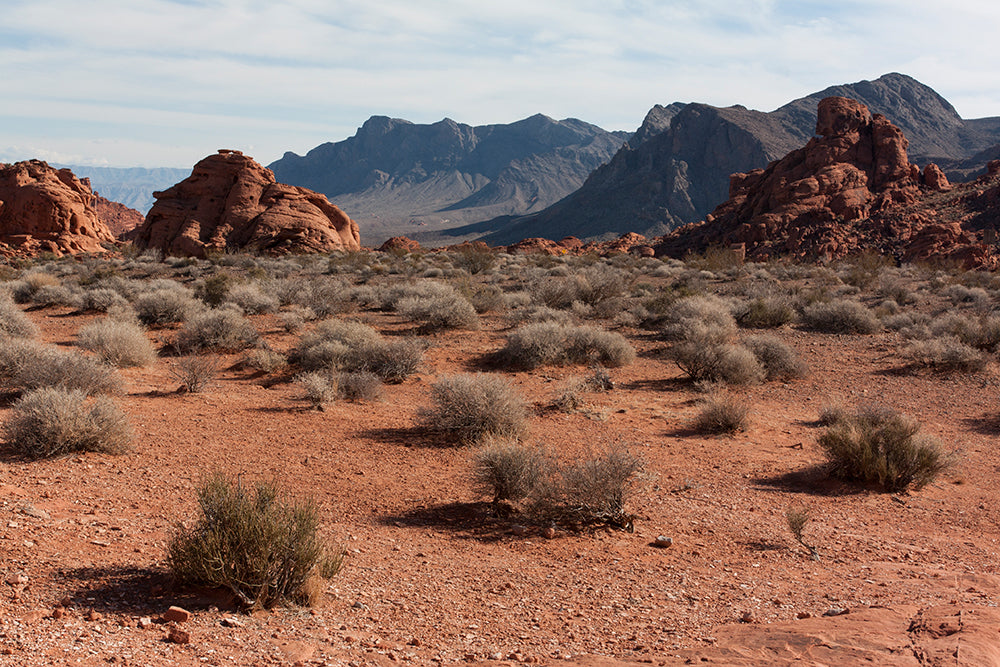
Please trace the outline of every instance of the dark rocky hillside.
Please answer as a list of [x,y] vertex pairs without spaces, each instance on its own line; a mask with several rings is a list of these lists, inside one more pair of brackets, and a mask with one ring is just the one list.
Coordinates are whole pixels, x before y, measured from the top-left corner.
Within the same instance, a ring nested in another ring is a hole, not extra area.
[[763,167],[805,143],[813,136],[818,101],[829,96],[851,97],[890,119],[909,138],[909,155],[916,164],[937,161],[954,181],[980,174],[988,158],[1000,149],[1000,117],[964,121],[947,101],[930,88],[908,76],[892,73],[873,81],[834,86],[765,113],[738,106],[719,108],[701,104],[655,106],[632,140],[625,144],[609,163],[596,170],[578,191],[537,214],[498,218],[451,231],[457,236],[475,235],[492,245],[508,244],[530,237],[558,239],[571,234],[586,239],[607,239],[632,231],[654,237],[702,218],[729,196],[729,175]]
[[371,117],[351,139],[319,145],[304,156],[289,153],[269,166],[279,181],[305,187],[326,194],[360,223],[365,245],[376,245],[389,236],[442,229],[506,214],[520,214],[538,211],[576,190],[593,170],[611,158],[629,135],[622,132],[611,132],[575,119],[557,121],[540,114],[514,123],[473,127],[447,119],[428,125],[380,116]]

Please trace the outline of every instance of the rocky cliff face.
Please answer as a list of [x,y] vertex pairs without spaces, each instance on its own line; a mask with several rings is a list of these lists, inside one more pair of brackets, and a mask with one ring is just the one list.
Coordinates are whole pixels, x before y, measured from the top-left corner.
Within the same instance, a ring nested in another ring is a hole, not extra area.
[[[873,114],[862,103],[838,96],[819,101],[815,137],[766,168],[732,175],[729,199],[714,210],[706,221],[681,228],[656,244],[656,253],[677,256],[726,244],[743,246],[748,259],[763,260],[781,257],[827,260],[836,259],[865,250],[879,251],[905,261],[917,259],[956,259],[969,266],[991,266],[995,260],[968,223],[982,229],[990,223],[971,212],[991,192],[980,183],[964,188],[954,189],[942,171],[932,162],[922,170],[907,159],[908,142],[901,130],[880,114]],[[965,213],[947,218],[938,214],[954,210],[957,201]]]
[[140,248],[162,250],[165,254],[202,257],[210,250],[250,250],[268,253],[323,252],[340,249],[355,250],[360,248],[358,225],[324,196],[303,188],[277,183],[272,172],[238,151],[221,150],[196,164],[189,177],[165,191],[154,193],[156,202],[136,234],[135,243]]
[[[876,80],[832,87],[788,104],[767,114],[739,107],[719,108],[697,103],[654,108],[636,137],[623,146],[610,162],[593,173],[578,191],[543,211],[527,216],[498,218],[478,225],[452,230],[453,234],[477,233],[490,245],[509,244],[528,237],[561,238],[570,233],[586,239],[608,238],[630,231],[654,236],[701,219],[728,196],[729,174],[761,168],[809,141],[816,123],[816,106],[821,99],[832,96],[852,98],[894,122],[910,139],[910,152],[919,163],[933,162],[964,167],[953,174],[958,178],[973,172],[963,161],[1000,143],[1000,118],[963,120],[949,103],[928,87],[902,74],[888,74]],[[669,125],[657,133],[655,128],[663,126],[662,117],[669,117]]]
[[[111,201],[95,191],[91,203],[99,218],[117,239],[130,238],[136,229],[144,223],[144,216],[138,211],[116,201]],[[84,178],[80,180],[89,185],[89,179]]]
[[0,164],[0,245],[0,252],[13,255],[33,255],[44,251],[58,254],[104,251],[103,243],[114,243],[115,236],[102,221],[92,205],[94,198],[88,183],[80,180],[68,169],[56,169],[41,161],[33,160],[10,164]]
[[474,127],[446,119],[428,126],[380,116],[372,117],[349,139],[316,147],[304,156],[289,153],[269,166],[279,180],[312,189],[334,198],[364,224],[366,244],[376,245],[388,237],[417,231],[431,232],[502,215],[539,211],[578,188],[588,174],[612,156],[625,140],[626,133],[613,133],[575,119],[557,121],[538,114],[515,123]]

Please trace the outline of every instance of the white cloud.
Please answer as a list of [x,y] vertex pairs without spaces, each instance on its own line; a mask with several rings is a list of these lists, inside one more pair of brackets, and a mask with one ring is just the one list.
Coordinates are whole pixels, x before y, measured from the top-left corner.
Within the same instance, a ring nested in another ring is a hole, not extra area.
[[901,70],[936,88],[968,118],[1000,113],[1000,74],[992,65],[992,31],[1000,22],[1000,4],[976,1],[942,4],[919,0],[843,1],[835,5],[815,0],[704,0],[697,2],[642,0],[509,0],[503,3],[472,3],[456,0],[362,2],[355,0],[211,0],[182,2],[165,0],[8,0],[0,30],[0,58],[5,70],[5,102],[0,114],[0,145],[24,145],[58,153],[66,142],[105,151],[92,158],[122,164],[159,159],[181,167],[220,147],[255,146],[262,161],[347,136],[371,114],[379,113],[427,123],[447,116],[468,123],[508,122],[539,112],[558,117],[574,116],[613,129],[635,129],[650,106],[675,100],[744,105],[765,110],[828,86]]

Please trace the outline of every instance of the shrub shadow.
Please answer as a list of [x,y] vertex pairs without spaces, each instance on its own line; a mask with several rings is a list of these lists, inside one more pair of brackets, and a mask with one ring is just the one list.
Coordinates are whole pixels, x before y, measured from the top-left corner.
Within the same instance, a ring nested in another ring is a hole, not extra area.
[[861,486],[848,484],[831,476],[828,467],[822,463],[803,469],[772,476],[754,478],[753,483],[765,490],[771,490],[822,496],[846,496],[862,494],[867,490]]
[[982,435],[993,436],[1000,435],[1000,414],[992,414],[977,418],[971,417],[962,419],[962,422],[965,426],[969,430]]
[[90,609],[103,614],[126,614],[156,618],[171,606],[178,606],[191,610],[213,607],[237,610],[233,597],[226,592],[213,590],[174,591],[171,575],[165,570],[127,565],[118,566],[74,568],[60,571],[60,579],[68,590],[63,594],[77,611]]
[[525,530],[516,534],[512,528],[516,523],[516,511],[503,511],[504,505],[499,508],[488,502],[456,502],[427,506],[419,506],[401,513],[382,516],[381,521],[385,526],[431,528],[452,533],[458,537],[486,542],[496,542],[506,537],[531,537],[534,530],[525,526]]
[[425,447],[429,448],[446,447],[456,447],[461,445],[455,437],[443,432],[424,426],[394,427],[366,429],[356,432],[356,436],[375,440],[386,444],[407,447]]

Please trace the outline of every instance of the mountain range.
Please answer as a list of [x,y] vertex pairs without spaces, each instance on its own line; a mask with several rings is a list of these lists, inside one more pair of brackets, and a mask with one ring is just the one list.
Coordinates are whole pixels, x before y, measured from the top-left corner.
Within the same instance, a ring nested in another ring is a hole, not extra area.
[[269,165],[278,181],[305,187],[325,194],[360,223],[365,244],[376,245],[389,236],[445,229],[502,215],[518,215],[541,210],[576,190],[593,170],[608,160],[628,137],[628,133],[608,131],[576,119],[555,120],[540,114],[509,124],[471,126],[446,119],[429,125],[376,115],[365,122],[353,137],[334,143],[321,144],[303,156],[290,153]]
[[729,175],[763,167],[799,147],[814,135],[817,103],[825,97],[838,96],[859,100],[875,113],[881,113],[902,129],[909,142],[909,153],[914,163],[938,162],[952,180],[966,180],[984,169],[986,162],[1000,152],[1000,117],[964,121],[946,100],[930,88],[908,76],[892,72],[877,79],[830,87],[766,113],[737,106],[722,108],[696,103],[653,107],[640,128],[608,163],[590,175],[580,189],[541,212],[520,216],[506,216],[450,230],[446,234],[459,238],[477,237],[491,245],[502,245],[533,237],[556,239],[571,235],[590,240],[602,240],[633,231],[649,236],[661,235],[684,224],[700,220],[729,196]]
[[154,203],[153,192],[165,190],[190,175],[191,169],[167,168],[147,168],[133,167],[127,168],[97,167],[81,165],[58,165],[70,168],[79,178],[88,178],[94,191],[109,200],[123,204],[145,215]]

